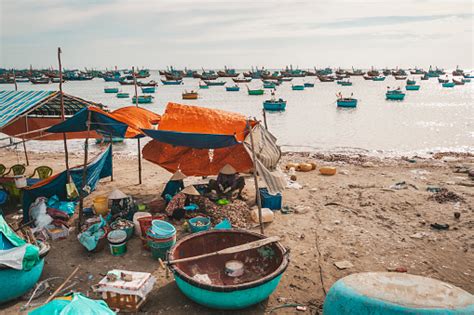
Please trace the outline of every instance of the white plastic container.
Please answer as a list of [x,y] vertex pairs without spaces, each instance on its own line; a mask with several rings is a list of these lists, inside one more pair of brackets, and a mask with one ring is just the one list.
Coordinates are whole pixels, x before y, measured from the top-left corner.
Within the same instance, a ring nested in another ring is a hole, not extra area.
[[145,217],[149,217],[153,216],[149,213],[147,212],[136,212],[133,216],[134,230],[134,234],[137,236],[142,236],[141,233],[140,224],[138,221],[139,218]]
[[[268,208],[262,208],[262,221],[263,223],[267,223],[272,222],[274,218],[274,214],[272,210]],[[252,220],[257,223],[259,223],[259,219],[258,208],[252,210],[251,213]]]
[[14,177],[14,179],[16,187],[20,189],[26,187],[27,185],[27,180],[25,176],[21,175],[18,175]]

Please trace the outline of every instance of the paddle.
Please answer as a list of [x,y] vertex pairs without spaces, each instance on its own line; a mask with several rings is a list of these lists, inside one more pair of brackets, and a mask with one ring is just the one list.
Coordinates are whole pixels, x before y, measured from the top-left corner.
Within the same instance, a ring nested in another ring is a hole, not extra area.
[[278,241],[281,239],[277,236],[267,238],[263,239],[240,245],[231,247],[214,252],[209,253],[196,256],[190,257],[169,261],[166,263],[169,265],[179,263],[196,260],[213,256],[237,253],[261,247]]

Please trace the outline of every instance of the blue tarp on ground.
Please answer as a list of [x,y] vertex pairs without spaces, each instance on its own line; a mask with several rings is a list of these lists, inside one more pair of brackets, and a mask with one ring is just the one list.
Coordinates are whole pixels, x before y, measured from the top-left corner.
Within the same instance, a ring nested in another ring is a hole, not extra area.
[[113,118],[100,110],[96,109],[84,108],[71,117],[66,120],[47,129],[46,132],[53,133],[57,133],[80,132],[87,131],[88,114],[91,113],[91,125],[90,130],[96,131],[102,134],[109,135],[116,137],[124,137],[128,127],[128,125]]
[[[67,171],[63,171],[63,172],[42,181],[23,191],[23,208],[24,212],[23,221],[28,223],[29,219],[29,206],[39,197],[45,197],[49,198],[57,194],[60,200],[67,200],[67,196],[66,185],[68,181],[67,178]],[[86,171],[87,169],[86,185],[93,191],[101,178],[112,176],[112,152],[110,146],[108,148],[87,165]],[[82,186],[83,167],[70,168],[69,174],[79,191]]]
[[239,143],[233,135],[208,134],[181,132],[160,130],[146,129],[142,129],[145,134],[157,141],[172,145],[192,148],[197,149],[215,149],[228,147],[236,145]]

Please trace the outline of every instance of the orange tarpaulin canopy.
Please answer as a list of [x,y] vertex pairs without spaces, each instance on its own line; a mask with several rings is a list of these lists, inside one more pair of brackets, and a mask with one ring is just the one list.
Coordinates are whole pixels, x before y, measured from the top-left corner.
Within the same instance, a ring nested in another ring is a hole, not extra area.
[[160,123],[161,116],[157,114],[146,109],[134,106],[127,106],[113,111],[110,115],[117,120],[126,124],[129,126],[124,137],[129,138],[133,138],[144,133],[140,129],[152,129],[154,125]]
[[[228,147],[213,149],[199,149],[183,146],[177,146],[155,140],[150,141],[143,149],[143,157],[149,161],[159,165],[171,172],[174,172],[179,169],[188,176],[201,176],[216,175],[223,166],[230,164],[239,172],[247,172],[252,169],[253,163],[242,143],[248,133],[247,128],[247,120],[245,116],[220,110],[199,107],[174,103],[169,103],[159,123],[158,130],[178,132],[184,138],[187,134],[200,135],[234,135],[239,143]],[[258,122],[250,120],[250,125],[254,126]]]

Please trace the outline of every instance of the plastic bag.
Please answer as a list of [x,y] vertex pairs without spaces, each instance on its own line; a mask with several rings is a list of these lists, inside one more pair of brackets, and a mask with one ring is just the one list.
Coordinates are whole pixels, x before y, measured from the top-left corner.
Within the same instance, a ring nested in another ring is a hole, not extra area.
[[35,201],[30,207],[29,211],[30,217],[31,218],[33,219],[34,223],[37,228],[42,228],[49,224],[53,221],[52,217],[48,215],[46,209],[47,209],[46,198],[42,197],[38,197]]
[[116,313],[109,308],[105,301],[99,300],[93,300],[86,297],[79,293],[74,293],[71,300],[65,299],[56,299],[28,313],[30,315],[85,315],[83,314],[92,315],[112,315]]
[[91,251],[95,249],[96,248],[99,241],[105,234],[105,232],[103,228],[104,227],[106,223],[104,219],[100,215],[101,222],[92,225],[84,232],[78,235],[78,239],[81,244],[89,251]]
[[76,186],[74,182],[75,181],[70,181],[70,182],[66,184],[66,186],[67,198],[71,200],[76,199],[79,197],[79,194]]
[[55,196],[50,197],[47,203],[47,206],[51,208],[59,210],[66,213],[69,217],[73,215],[75,211],[76,203],[77,202],[69,201],[60,201],[58,197],[59,196],[53,195]]

